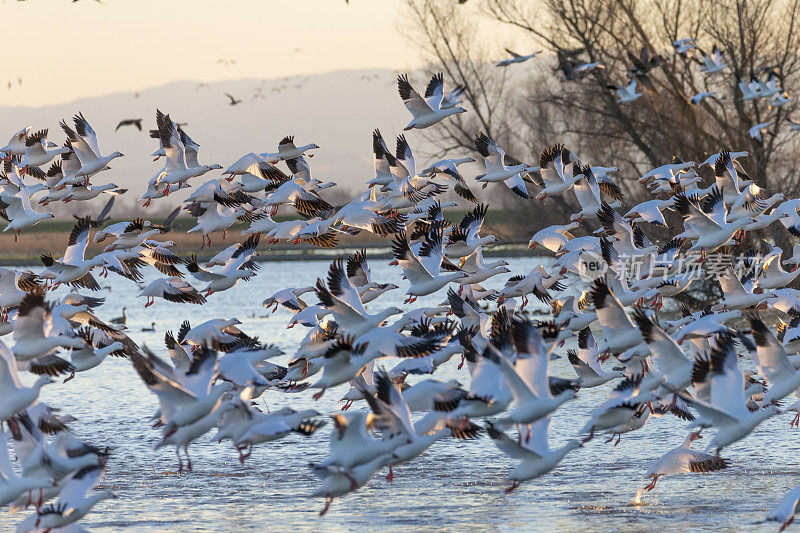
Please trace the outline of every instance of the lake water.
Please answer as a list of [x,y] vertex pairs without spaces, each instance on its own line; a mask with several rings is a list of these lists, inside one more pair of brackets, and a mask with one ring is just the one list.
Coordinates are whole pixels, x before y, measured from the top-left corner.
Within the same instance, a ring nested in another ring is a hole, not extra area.
[[[308,496],[319,483],[307,465],[326,456],[330,423],[308,439],[296,435],[256,448],[243,467],[229,441],[221,445],[205,437],[190,447],[194,471],[179,475],[173,449],[153,450],[160,434],[149,426],[158,402],[124,359],[109,358],[98,368],[77,375],[71,382],[44,387],[42,399],[80,419],[70,425],[76,435],[96,445],[112,447],[104,484],[114,490],[120,498],[102,502],[80,523],[92,531],[224,531],[501,530],[546,531],[654,530],[666,531],[777,530],[776,524],[763,524],[764,511],[776,504],[786,491],[800,483],[798,433],[788,426],[793,415],[778,416],[761,425],[754,434],[724,451],[732,466],[719,474],[667,476],[636,505],[632,505],[649,463],[684,440],[688,424],[673,417],[651,418],[642,430],[625,435],[617,448],[598,437],[566,458],[556,471],[504,494],[504,478],[516,462],[502,454],[485,434],[478,440],[465,442],[448,439],[435,444],[424,456],[396,469],[394,482],[386,482],[383,470],[362,489],[335,502],[326,516],[317,516],[324,502]],[[176,331],[185,318],[195,325],[212,318],[238,316],[245,332],[282,347],[287,354],[276,361],[285,364],[306,328],[285,329],[290,314],[282,310],[267,316],[260,301],[283,287],[309,285],[326,274],[328,262],[264,262],[258,276],[223,293],[214,294],[204,306],[178,305],[159,300],[147,310],[135,284],[113,274],[101,283],[111,288],[98,314],[106,320],[118,316],[127,305],[129,336],[164,356],[164,330]],[[555,414],[550,430],[551,445],[561,445],[582,427],[594,406],[605,398],[610,386],[583,391]],[[314,403],[309,392],[288,395],[267,391],[259,401],[272,409],[288,405],[334,413],[347,386],[339,386]],[[372,261],[374,279],[403,287],[369,304],[372,309],[398,304],[408,283],[399,279],[399,269],[386,266],[387,261]],[[440,380],[455,378],[469,386],[467,368],[458,371],[456,357],[433,376]],[[14,514],[0,513],[0,531],[11,531],[31,510]],[[511,259],[512,273],[523,274],[540,263],[537,258]],[[550,365],[554,376],[575,377],[565,357]],[[445,290],[418,300],[416,305],[432,305],[444,300]],[[507,276],[502,276],[485,286],[497,288]],[[155,321],[156,332],[142,332]]]

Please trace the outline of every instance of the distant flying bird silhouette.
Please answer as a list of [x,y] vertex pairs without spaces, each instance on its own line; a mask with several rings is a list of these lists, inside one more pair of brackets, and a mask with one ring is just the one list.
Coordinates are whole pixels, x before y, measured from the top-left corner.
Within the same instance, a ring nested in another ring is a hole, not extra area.
[[242,101],[243,100],[234,98],[233,96],[228,93],[225,93],[225,97],[226,95],[230,100],[230,105],[233,106],[238,104],[242,102]]
[[140,131],[142,131],[142,118],[138,118],[134,119],[129,119],[121,120],[116,127],[115,130],[116,131],[121,127],[125,126],[134,125]]

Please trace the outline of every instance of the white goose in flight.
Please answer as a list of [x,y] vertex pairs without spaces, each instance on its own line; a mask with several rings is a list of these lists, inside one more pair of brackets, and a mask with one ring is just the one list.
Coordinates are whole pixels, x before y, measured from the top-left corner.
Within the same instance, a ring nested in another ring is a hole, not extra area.
[[474,140],[476,150],[484,157],[485,173],[476,176],[475,180],[482,184],[482,188],[486,188],[489,183],[502,182],[517,195],[527,199],[529,196],[521,173],[526,173],[534,169],[526,164],[522,163],[507,165],[504,151],[498,144],[484,133],[480,133]]
[[407,75],[399,75],[397,79],[398,83],[398,91],[404,104],[413,117],[404,130],[409,130],[414,128],[423,129],[436,124],[448,116],[466,112],[464,108],[456,106],[445,109],[440,108],[444,94],[443,89],[443,75],[439,73],[431,78],[426,90],[424,100],[419,94],[409,83]]
[[77,171],[76,176],[84,177],[84,184],[88,184],[89,177],[94,174],[102,170],[106,169],[108,164],[114,159],[125,155],[120,152],[116,151],[106,156],[102,156],[99,146],[96,133],[81,113],[79,113],[72,118],[75,125],[75,130],[73,130],[62,120],[61,125],[69,140],[70,146],[77,155],[81,165],[80,169]]
[[721,470],[728,467],[728,461],[720,457],[691,449],[693,442],[698,439],[702,438],[699,431],[688,434],[682,445],[669,451],[653,463],[648,469],[645,475],[645,479],[653,478],[651,482],[643,488],[647,492],[654,488],[659,478],[666,475],[688,473],[704,473]]

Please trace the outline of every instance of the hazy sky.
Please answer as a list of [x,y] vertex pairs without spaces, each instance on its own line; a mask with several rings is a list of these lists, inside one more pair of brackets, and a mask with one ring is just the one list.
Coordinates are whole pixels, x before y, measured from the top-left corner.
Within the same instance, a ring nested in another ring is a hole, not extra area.
[[[345,69],[381,68],[406,69],[420,66],[419,56],[400,32],[398,20],[402,2],[394,0],[313,0],[105,0],[102,5],[92,0],[81,0],[74,4],[68,0],[4,0],[0,7],[3,18],[3,36],[7,53],[2,55],[5,80],[0,76],[0,102],[4,105],[40,106],[111,93],[134,91],[178,80],[212,81],[248,78],[272,78]],[[220,64],[221,60],[235,60],[235,64]]]

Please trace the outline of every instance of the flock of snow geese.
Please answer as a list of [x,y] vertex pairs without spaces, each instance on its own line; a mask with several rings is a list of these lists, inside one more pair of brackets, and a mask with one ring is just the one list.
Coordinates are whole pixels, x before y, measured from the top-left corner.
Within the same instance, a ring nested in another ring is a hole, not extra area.
[[[337,209],[323,198],[334,184],[312,177],[309,159],[317,144],[296,145],[292,137],[283,138],[274,153],[247,154],[193,191],[184,202],[206,247],[212,234],[247,221],[242,240],[205,261],[172,253],[166,235],[177,212],[162,226],[142,218],[106,225],[110,206],[99,216],[78,219],[62,254],[42,255],[42,271],[0,268],[0,388],[0,504],[37,510],[20,524],[18,531],[83,531],[76,523],[100,501],[115,496],[110,490],[93,491],[112,456],[107,448],[78,440],[66,426],[77,421],[38,400],[41,388],[96,368],[109,356],[127,358],[161,405],[150,423],[161,432],[159,447],[175,448],[180,471],[192,469],[189,445],[216,430],[214,441],[230,441],[243,464],[256,447],[297,433],[309,438],[330,422],[329,456],[311,467],[321,482],[312,494],[330,502],[363,486],[380,470],[413,461],[442,438],[473,439],[485,434],[514,461],[507,492],[550,471],[599,433],[615,441],[667,415],[692,422],[684,443],[663,455],[646,472],[650,491],[664,475],[714,472],[730,466],[720,454],[771,416],[794,411],[800,421],[800,401],[780,407],[800,386],[800,291],[787,287],[800,273],[782,265],[800,266],[800,246],[784,261],[782,248],[768,243],[763,255],[748,252],[747,233],[778,223],[800,236],[800,201],[757,187],[736,161],[748,153],[723,151],[700,163],[677,161],[655,168],[640,178],[654,198],[624,211],[613,167],[589,166],[561,144],[545,149],[536,166],[508,160],[499,144],[481,132],[474,144],[486,167],[474,183],[502,183],[522,198],[574,195],[581,209],[533,235],[529,246],[556,256],[553,265],[510,276],[500,290],[487,290],[480,283],[510,272],[507,261],[485,261],[482,248],[498,241],[481,230],[487,211],[458,169],[473,158],[445,159],[417,171],[408,139],[400,134],[393,152],[376,129],[373,135],[374,175],[363,192]],[[138,283],[149,266],[163,275],[141,290],[145,308],[161,297],[169,305],[198,304],[257,275],[259,243],[285,241],[334,248],[340,236],[363,231],[391,239],[392,262],[408,281],[404,304],[441,291],[447,295],[437,307],[385,307],[378,300],[403,288],[373,279],[366,250],[337,258],[312,287],[286,287],[263,301],[264,308],[291,310],[290,325],[309,329],[285,367],[271,362],[283,352],[240,328],[237,318],[219,318],[165,332],[163,351],[136,344],[125,327],[126,316],[104,321],[96,274],[122,276]],[[80,114],[60,125],[68,140],[61,147],[47,142],[47,131],[20,130],[5,147],[0,212],[16,234],[51,216],[42,206],[124,192],[112,184],[90,185],[121,152],[103,153],[91,124]],[[160,143],[153,157],[166,159],[140,199],[144,207],[190,185],[190,180],[224,167],[199,163],[197,143],[167,115],[158,111],[152,137]],[[405,130],[427,128],[463,111],[457,90],[445,96],[443,76],[436,75],[422,97],[403,75],[398,78],[399,93],[412,118]],[[548,432],[550,416],[588,388],[605,386],[611,390],[574,437],[552,448]],[[260,410],[254,400],[265,394],[312,394],[315,400],[340,385],[349,385],[342,411],[326,417],[315,410]],[[718,281],[723,293],[716,303],[692,310],[681,295]],[[800,489],[794,489],[767,517],[789,525],[800,501]],[[658,246],[647,236],[654,226],[670,231],[664,215],[683,218],[683,229]],[[576,374],[567,378],[549,375],[549,361],[566,355]],[[464,370],[464,383],[431,377],[450,360]],[[533,321],[524,309],[530,296],[550,305],[550,314]],[[469,206],[458,224],[447,220],[442,210]],[[713,434],[704,452],[691,448],[707,427]],[[85,257],[89,240],[109,243],[95,257]],[[64,283],[74,289],[61,299],[48,298],[48,292]],[[715,180],[704,187],[699,171],[708,165]],[[282,207],[300,215],[280,222],[274,218]],[[680,315],[671,319],[661,312],[665,298]],[[776,331],[765,323],[764,309],[779,317]],[[40,376],[25,387],[20,373]],[[740,360],[756,370],[743,372]]]

